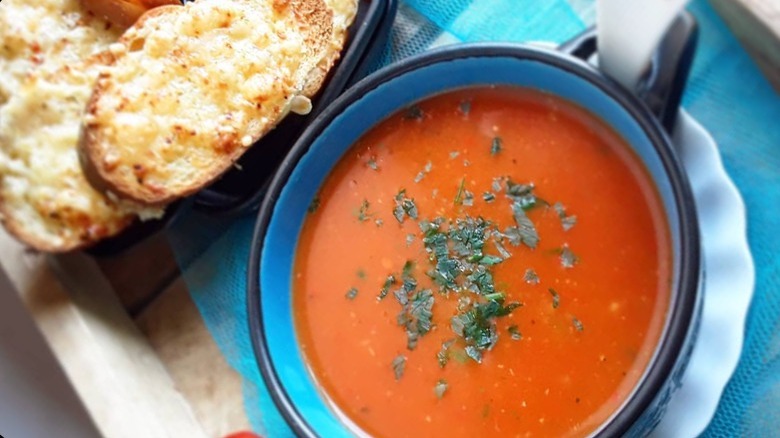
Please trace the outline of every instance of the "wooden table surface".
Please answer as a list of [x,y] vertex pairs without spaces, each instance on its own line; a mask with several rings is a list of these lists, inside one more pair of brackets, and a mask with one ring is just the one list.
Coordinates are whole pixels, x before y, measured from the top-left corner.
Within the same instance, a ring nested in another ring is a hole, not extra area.
[[250,428],[244,412],[240,377],[225,361],[207,330],[197,309],[190,298],[167,243],[162,236],[156,236],[118,257],[94,258],[82,253],[52,256],[31,252],[0,230],[0,263],[34,319],[101,434],[107,437],[218,437]]

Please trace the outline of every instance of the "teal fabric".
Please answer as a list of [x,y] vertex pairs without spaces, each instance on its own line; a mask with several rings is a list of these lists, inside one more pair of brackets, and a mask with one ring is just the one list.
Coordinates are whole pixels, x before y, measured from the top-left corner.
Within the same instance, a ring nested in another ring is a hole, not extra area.
[[[780,261],[775,253],[780,244],[780,218],[776,210],[780,203],[780,98],[709,5],[702,0],[697,0],[689,6],[701,25],[701,40],[683,105],[712,133],[718,143],[728,172],[742,193],[748,209],[748,237],[757,268],[756,291],[749,315],[744,348],[738,369],[725,390],[714,419],[704,434],[709,437],[768,436],[780,430]],[[248,217],[230,221],[209,219],[189,212],[181,217],[168,233],[192,297],[226,360],[242,376],[245,410],[254,430],[269,437],[292,436],[274,407],[259,375],[248,333],[245,294],[245,275],[254,218]],[[593,22],[593,3],[588,0],[554,0],[533,2],[512,0],[404,0],[401,6],[381,65],[421,51],[441,38],[468,41],[502,40],[519,41],[543,40],[561,42]]]

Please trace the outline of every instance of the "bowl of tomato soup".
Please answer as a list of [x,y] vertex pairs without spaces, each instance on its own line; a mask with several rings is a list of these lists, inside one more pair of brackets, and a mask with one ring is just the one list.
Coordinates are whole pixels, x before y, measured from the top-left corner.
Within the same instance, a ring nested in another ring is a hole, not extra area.
[[685,367],[695,333],[701,273],[696,215],[688,182],[661,126],[641,102],[585,63],[557,52],[516,45],[463,45],[430,52],[379,71],[350,90],[320,116],[299,141],[276,176],[259,215],[248,275],[250,325],[260,370],[282,415],[295,433],[302,436],[449,437],[496,436],[605,436],[646,434],[658,420]]

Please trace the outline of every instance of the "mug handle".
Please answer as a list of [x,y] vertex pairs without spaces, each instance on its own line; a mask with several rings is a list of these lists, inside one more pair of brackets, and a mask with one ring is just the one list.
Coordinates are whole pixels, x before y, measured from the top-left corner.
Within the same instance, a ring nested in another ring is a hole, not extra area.
[[[646,104],[669,134],[673,132],[683,92],[690,72],[698,38],[698,26],[694,17],[685,10],[674,21],[660,43],[652,58],[650,67],[641,80],[634,92]],[[595,27],[591,27],[559,46],[558,50],[586,61],[597,52],[597,40]]]

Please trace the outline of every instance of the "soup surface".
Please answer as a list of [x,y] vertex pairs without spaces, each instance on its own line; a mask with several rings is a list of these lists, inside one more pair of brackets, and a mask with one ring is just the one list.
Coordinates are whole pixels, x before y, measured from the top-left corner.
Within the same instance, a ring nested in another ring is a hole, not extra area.
[[294,312],[297,334],[310,370],[334,409],[348,419],[354,431],[379,437],[582,436],[592,432],[624,402],[646,368],[660,336],[668,302],[672,258],[662,204],[645,169],[617,134],[585,110],[554,96],[520,88],[476,88],[436,96],[387,119],[363,136],[336,166],[311,205],[300,237],[294,272]]

